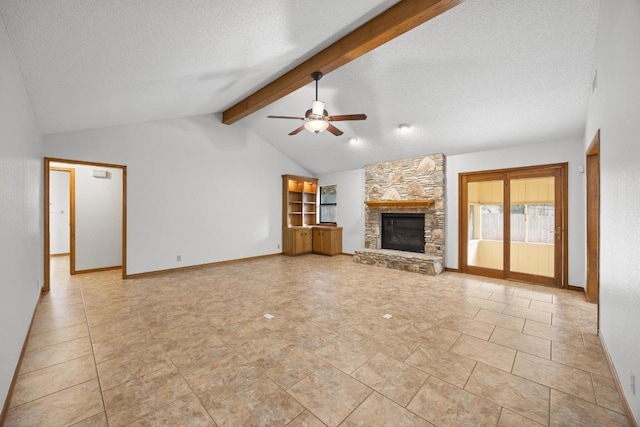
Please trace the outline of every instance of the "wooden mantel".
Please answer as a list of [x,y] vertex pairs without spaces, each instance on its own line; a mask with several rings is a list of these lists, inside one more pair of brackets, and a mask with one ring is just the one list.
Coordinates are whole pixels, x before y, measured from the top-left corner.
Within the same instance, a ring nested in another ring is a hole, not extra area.
[[430,208],[434,204],[434,200],[430,199],[419,199],[415,200],[368,200],[364,203],[370,208],[376,208],[380,209],[389,208],[403,209],[422,208]]

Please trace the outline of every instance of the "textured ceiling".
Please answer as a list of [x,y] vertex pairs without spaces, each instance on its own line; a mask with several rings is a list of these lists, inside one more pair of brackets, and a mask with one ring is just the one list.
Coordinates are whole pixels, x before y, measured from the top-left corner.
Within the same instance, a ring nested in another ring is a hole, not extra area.
[[[266,119],[267,114],[302,116],[314,97],[313,85],[306,86],[231,126],[246,126],[314,174],[358,168],[369,163],[437,152],[455,154],[528,143],[582,136],[591,81],[599,0],[532,1],[528,0],[470,0],[322,78],[319,94],[330,114],[367,113],[367,121],[336,123],[345,135],[300,133],[296,136],[286,136],[301,122]],[[0,10],[25,79],[27,90],[44,134],[220,112],[392,5],[397,1],[352,0],[348,1],[324,0],[319,10],[317,1],[171,0],[0,0]],[[396,126],[404,122],[412,124],[411,131],[401,134]],[[360,140],[354,144],[347,142],[352,135]]]

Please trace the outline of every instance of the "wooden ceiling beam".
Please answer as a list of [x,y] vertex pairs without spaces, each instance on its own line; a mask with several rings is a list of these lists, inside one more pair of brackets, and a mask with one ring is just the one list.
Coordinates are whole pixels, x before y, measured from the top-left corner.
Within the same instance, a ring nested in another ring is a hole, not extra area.
[[387,42],[435,17],[461,3],[464,0],[401,0],[401,1],[356,29],[339,40],[278,78],[223,112],[222,119],[223,124],[231,124],[253,113],[313,81],[310,75],[315,71],[320,71],[325,75]]

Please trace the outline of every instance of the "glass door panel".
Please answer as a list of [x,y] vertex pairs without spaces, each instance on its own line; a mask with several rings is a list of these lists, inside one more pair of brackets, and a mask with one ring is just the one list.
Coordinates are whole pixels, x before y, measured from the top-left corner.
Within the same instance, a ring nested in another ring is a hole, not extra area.
[[554,278],[555,272],[554,257],[555,243],[555,176],[542,177],[517,179],[510,179],[510,271],[514,272]]
[[504,185],[502,179],[493,181],[485,181],[469,182],[467,186],[467,262],[468,266],[499,270],[504,269],[504,223],[503,214]]

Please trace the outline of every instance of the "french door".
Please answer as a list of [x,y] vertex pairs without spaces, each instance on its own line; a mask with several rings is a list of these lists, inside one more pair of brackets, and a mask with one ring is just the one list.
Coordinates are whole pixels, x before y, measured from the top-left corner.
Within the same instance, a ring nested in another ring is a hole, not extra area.
[[567,216],[567,163],[523,168],[459,174],[460,207],[459,254],[460,270],[465,273],[531,282],[562,287],[567,286],[567,248],[566,244]]

